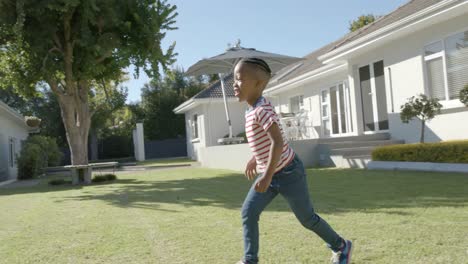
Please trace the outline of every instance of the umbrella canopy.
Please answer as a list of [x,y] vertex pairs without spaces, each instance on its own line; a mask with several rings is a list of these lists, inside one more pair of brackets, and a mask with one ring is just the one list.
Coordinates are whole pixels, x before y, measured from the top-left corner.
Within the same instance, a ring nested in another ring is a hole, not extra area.
[[278,71],[288,65],[301,60],[304,59],[260,51],[253,48],[243,48],[238,45],[238,46],[227,49],[225,53],[206,59],[200,60],[189,68],[186,73],[188,75],[196,76],[204,74],[214,74],[231,72],[238,61],[243,58],[254,57],[263,59],[270,67],[273,73]]
[[234,138],[225,91],[223,73],[232,72],[235,65],[242,58],[254,57],[262,59],[268,64],[273,74],[288,65],[303,59],[294,57],[260,51],[253,48],[244,48],[240,46],[240,40],[238,40],[235,47],[228,48],[225,53],[206,59],[200,60],[189,68],[185,74],[195,76],[206,74],[218,74],[219,76],[222,90],[227,122],[229,129],[229,137],[227,138],[219,139],[218,142],[222,144],[229,144],[242,142],[243,138]]

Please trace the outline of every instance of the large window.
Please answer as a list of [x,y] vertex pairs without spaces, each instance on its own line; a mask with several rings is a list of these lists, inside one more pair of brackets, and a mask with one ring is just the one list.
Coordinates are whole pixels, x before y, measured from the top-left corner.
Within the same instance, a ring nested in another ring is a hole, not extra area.
[[448,37],[446,39],[435,42],[425,46],[425,56],[427,83],[427,90],[430,96],[444,101],[458,99],[460,90],[468,83],[468,30]]

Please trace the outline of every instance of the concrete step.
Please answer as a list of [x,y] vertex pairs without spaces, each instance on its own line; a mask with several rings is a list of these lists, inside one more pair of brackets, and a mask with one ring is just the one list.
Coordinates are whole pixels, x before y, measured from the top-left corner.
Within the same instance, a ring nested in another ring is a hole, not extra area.
[[360,147],[364,147],[371,146],[376,147],[385,145],[404,144],[404,140],[373,140],[371,141],[350,141],[336,142],[328,144],[327,144],[332,150],[337,149],[349,148]]
[[379,133],[375,134],[364,135],[354,136],[339,137],[325,138],[319,138],[318,140],[318,144],[327,144],[339,142],[360,141],[367,141],[384,140],[388,140],[391,138],[389,133]]

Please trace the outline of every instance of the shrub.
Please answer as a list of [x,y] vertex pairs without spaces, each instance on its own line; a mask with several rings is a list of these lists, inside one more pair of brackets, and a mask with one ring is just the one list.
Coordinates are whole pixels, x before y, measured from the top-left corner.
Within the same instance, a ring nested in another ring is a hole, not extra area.
[[33,178],[39,175],[42,169],[49,166],[57,166],[60,162],[62,155],[54,139],[49,137],[41,136],[36,135],[28,138],[24,143],[21,150],[20,155],[17,159],[18,167],[18,179],[28,179]]
[[27,144],[21,149],[20,155],[17,159],[18,169],[18,179],[22,180],[25,179],[29,179],[35,177],[40,174],[40,169],[44,166],[44,162],[42,158],[41,149],[39,145],[33,144]]
[[60,179],[55,179],[48,182],[49,185],[58,185],[71,184],[71,181],[70,180]]
[[468,107],[468,84],[460,91],[459,98],[460,96],[460,101],[466,106]]
[[383,146],[375,149],[372,153],[372,160],[377,161],[396,161],[419,162],[451,163],[468,163],[468,140],[462,141],[451,141],[435,143],[404,144],[400,145]]
[[244,138],[244,142],[248,142],[247,141],[246,133],[244,132],[242,132],[236,135],[238,136],[235,137],[240,137]]
[[94,176],[94,179],[93,177],[92,182],[98,183],[99,182],[112,181],[117,179],[116,175],[112,174],[103,174],[105,175],[100,175]]
[[420,143],[424,143],[424,137],[425,123],[430,120],[434,118],[438,114],[440,114],[442,106],[437,98],[428,98],[425,94],[420,94],[417,96],[410,97],[405,104],[401,106],[401,110],[400,117],[403,123],[409,123],[413,118],[417,118],[421,120],[421,126]]

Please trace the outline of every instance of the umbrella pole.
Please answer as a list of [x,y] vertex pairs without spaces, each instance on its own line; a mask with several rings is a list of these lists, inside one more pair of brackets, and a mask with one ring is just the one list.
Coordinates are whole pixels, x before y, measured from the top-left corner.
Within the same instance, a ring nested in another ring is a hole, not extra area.
[[233,136],[232,127],[229,112],[226,95],[225,91],[224,80],[222,73],[218,73],[218,75],[220,79],[221,87],[223,95],[224,104],[226,116],[229,128],[229,138],[232,138]]

